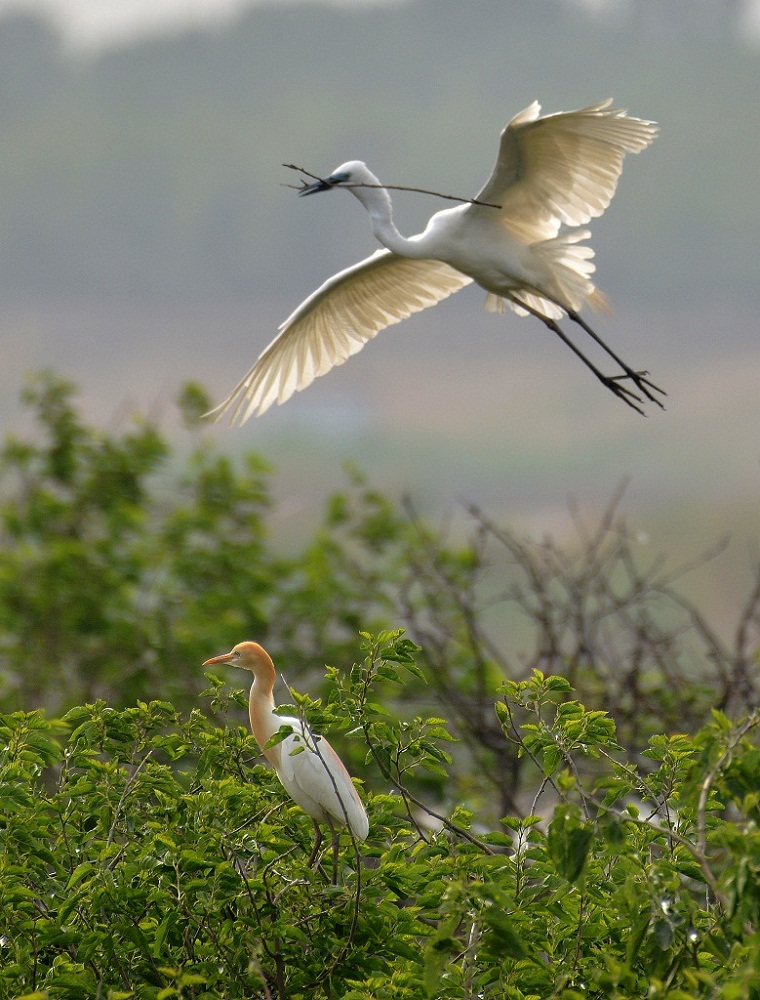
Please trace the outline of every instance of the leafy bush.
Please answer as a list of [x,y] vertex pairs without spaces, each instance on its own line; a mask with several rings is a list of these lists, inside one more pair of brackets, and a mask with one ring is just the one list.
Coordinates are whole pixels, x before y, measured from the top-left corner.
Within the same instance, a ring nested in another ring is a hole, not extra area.
[[[312,823],[286,797],[246,730],[231,721],[218,727],[197,709],[184,719],[165,701],[116,710],[101,702],[72,709],[58,722],[37,712],[8,714],[0,719],[0,998],[272,998],[330,996],[359,1000],[374,998],[551,997],[755,998],[760,995],[760,753],[753,739],[760,713],[733,724],[719,712],[697,734],[654,737],[645,752],[649,767],[631,765],[617,744],[614,720],[577,702],[566,678],[540,674],[504,684],[495,712],[507,738],[537,768],[533,813],[481,829],[464,805],[434,817],[408,789],[408,779],[420,769],[446,774],[452,744],[442,719],[399,719],[376,700],[378,685],[399,687],[419,674],[417,647],[398,632],[363,638],[363,658],[346,673],[329,670],[330,696],[323,702],[298,696],[296,709],[323,730],[347,730],[386,790],[367,795],[371,837],[359,850],[343,832],[338,885],[332,885],[330,865],[307,868]],[[228,691],[213,675],[206,695],[216,715],[240,712],[245,693]]]

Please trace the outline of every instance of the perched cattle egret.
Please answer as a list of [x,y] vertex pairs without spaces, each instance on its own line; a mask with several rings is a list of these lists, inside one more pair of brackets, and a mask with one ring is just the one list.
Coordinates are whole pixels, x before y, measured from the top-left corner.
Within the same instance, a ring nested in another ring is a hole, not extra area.
[[[659,129],[655,123],[628,116],[625,110],[612,108],[610,99],[585,108],[541,117],[537,101],[513,118],[503,131],[493,173],[474,201],[435,213],[422,233],[405,239],[395,226],[389,192],[361,160],[343,163],[326,178],[299,190],[302,195],[343,188],[355,196],[369,213],[373,234],[385,249],[333,276],[307,298],[281,326],[279,333],[232,392],[210,415],[242,422],[285,400],[357,352],[382,329],[437,303],[473,281],[487,291],[486,309],[503,312],[505,305],[521,315],[533,314],[564,341],[606,387],[641,414],[644,398],[662,407],[657,395],[664,392],[646,378],[648,371],[635,371],[615,354],[578,314],[585,304],[603,306],[604,298],[591,281],[593,250],[583,242],[591,233],[581,226],[602,215],[614,196],[626,153],[639,153],[653,141]],[[621,369],[621,374],[605,375],[570,339],[556,321],[565,316],[579,326],[605,350]]]
[[[315,862],[322,840],[320,822],[330,827],[333,841],[334,879],[337,872],[337,835],[335,824],[347,826],[357,840],[366,840],[369,828],[367,814],[345,766],[327,740],[311,731],[299,718],[276,715],[273,691],[276,678],[275,667],[269,654],[257,642],[245,641],[234,646],[230,652],[213,657],[203,663],[204,667],[225,663],[250,671],[254,677],[249,696],[249,713],[252,732],[267,759],[273,766],[282,784],[291,797],[312,819],[315,829],[315,844],[308,864]],[[267,743],[284,725],[293,731],[277,744],[267,747]]]

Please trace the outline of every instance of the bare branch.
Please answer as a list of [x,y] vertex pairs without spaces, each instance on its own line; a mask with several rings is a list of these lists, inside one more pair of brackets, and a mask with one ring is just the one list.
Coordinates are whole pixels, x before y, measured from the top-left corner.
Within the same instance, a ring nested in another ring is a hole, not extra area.
[[[481,201],[477,199],[464,198],[426,189],[408,186],[387,184],[343,183],[339,186],[343,188],[361,187],[394,190],[425,194],[448,200],[498,209],[503,207],[497,204]],[[326,179],[314,174],[299,166],[292,164],[281,164],[287,168],[298,171],[315,180],[328,184]],[[297,185],[285,184],[281,185],[289,188],[300,190],[307,186],[305,181],[302,181],[301,188]]]

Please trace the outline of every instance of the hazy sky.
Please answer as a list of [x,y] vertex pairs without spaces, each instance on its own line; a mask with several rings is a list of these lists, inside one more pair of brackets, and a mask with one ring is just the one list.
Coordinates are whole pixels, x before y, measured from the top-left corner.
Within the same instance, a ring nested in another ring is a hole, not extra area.
[[[0,0],[0,11],[23,10],[41,12],[51,19],[60,29],[67,44],[74,49],[96,49],[124,42],[141,35],[171,31],[177,28],[225,23],[232,19],[241,11],[257,2],[283,3],[289,0]],[[391,2],[391,0],[322,0],[322,2],[345,3]]]
[[[166,32],[180,28],[227,22],[245,8],[257,3],[305,3],[311,0],[0,0],[0,13],[21,10],[40,12],[50,18],[58,27],[67,45],[74,50],[85,51],[121,44],[141,35]],[[737,0],[737,33],[748,42],[760,45],[760,0]],[[621,14],[637,0],[567,0],[606,16]],[[319,0],[319,2],[349,5],[400,2],[404,0]],[[712,4],[717,0],[693,0],[697,4]]]

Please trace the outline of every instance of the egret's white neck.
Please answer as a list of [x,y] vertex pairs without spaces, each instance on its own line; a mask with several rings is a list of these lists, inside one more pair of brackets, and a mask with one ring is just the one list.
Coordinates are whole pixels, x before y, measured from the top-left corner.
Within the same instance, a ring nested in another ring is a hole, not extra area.
[[[404,238],[396,227],[393,218],[392,202],[387,190],[381,187],[352,187],[347,189],[362,203],[369,213],[373,235],[384,247],[401,256],[408,257],[426,257],[417,241]],[[372,175],[368,183],[381,183]]]

